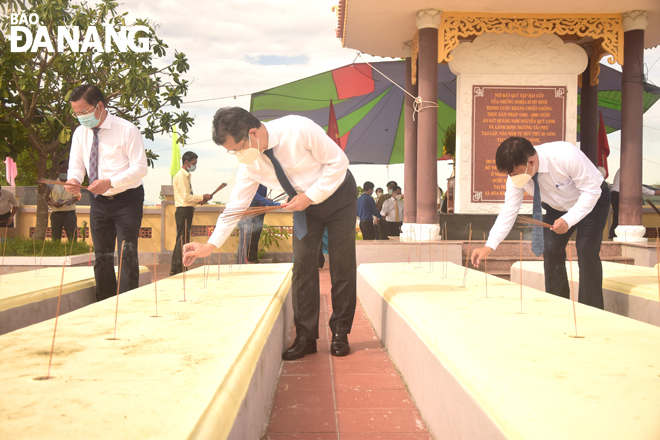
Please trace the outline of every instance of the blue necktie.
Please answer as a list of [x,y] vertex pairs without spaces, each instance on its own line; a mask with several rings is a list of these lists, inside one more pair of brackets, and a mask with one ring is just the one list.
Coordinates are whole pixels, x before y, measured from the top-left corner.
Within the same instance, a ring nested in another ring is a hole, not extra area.
[[[98,150],[99,142],[98,133],[101,128],[92,128],[93,134],[93,141],[90,153],[89,174],[89,185],[93,184],[98,178]],[[96,198],[99,194],[91,193]]]
[[[536,220],[542,221],[542,215],[541,200],[540,189],[537,177],[538,177],[538,171],[532,179],[534,182],[533,211],[533,219]],[[532,233],[532,252],[538,257],[544,252],[543,229],[541,226],[534,226]]]
[[[289,197],[293,198],[297,193],[286,176],[280,163],[274,156],[273,149],[268,149],[263,152],[270,160],[273,164],[277,179],[282,187]],[[307,231],[306,215],[304,211],[293,211],[294,227],[294,233],[300,241],[306,235]]]

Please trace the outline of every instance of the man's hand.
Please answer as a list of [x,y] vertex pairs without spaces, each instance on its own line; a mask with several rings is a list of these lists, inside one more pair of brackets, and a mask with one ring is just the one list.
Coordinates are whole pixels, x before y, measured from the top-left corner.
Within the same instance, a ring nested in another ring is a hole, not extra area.
[[379,225],[379,219],[377,218],[374,219],[374,224],[377,225]]
[[291,211],[302,211],[306,209],[312,202],[304,193],[301,193],[292,198],[291,201],[281,206]]
[[473,251],[471,258],[472,263],[474,267],[479,267],[481,260],[482,260],[488,257],[493,251],[494,250],[489,247],[485,246],[484,247],[478,248]]
[[80,182],[76,179],[73,178],[66,181],[65,187],[66,191],[67,191],[72,194],[78,194],[80,191]]
[[569,229],[567,222],[561,218],[559,218],[553,223],[555,224],[549,229],[558,234],[562,234],[566,233]]
[[64,206],[64,204],[62,203],[55,203],[52,205],[56,208],[60,208]]
[[203,202],[208,202],[212,197],[212,195],[210,194],[204,194],[203,197]]
[[193,263],[197,257],[205,257],[211,254],[214,250],[218,249],[215,246],[209,243],[204,244],[195,242],[192,242],[185,245],[184,248],[183,265],[187,267]]
[[110,179],[100,179],[98,180],[97,180],[91,185],[86,188],[91,192],[97,194],[103,194],[107,192],[111,187],[111,183]]

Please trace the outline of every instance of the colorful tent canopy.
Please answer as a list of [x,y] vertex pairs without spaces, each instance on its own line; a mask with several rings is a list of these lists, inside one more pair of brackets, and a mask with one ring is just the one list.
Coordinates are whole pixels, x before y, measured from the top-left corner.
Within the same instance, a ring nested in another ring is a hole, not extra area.
[[[389,164],[404,163],[404,92],[384,76],[389,78],[403,88],[405,61],[371,63],[373,68],[366,64],[353,64],[252,94],[251,101],[251,111],[261,120],[265,121],[292,114],[306,116],[326,129],[329,121],[329,107],[332,99],[338,123],[340,143],[352,164]],[[456,118],[456,77],[446,65],[438,65],[438,159],[442,159],[444,131]],[[620,129],[621,73],[601,64],[599,104],[609,132]],[[644,112],[660,98],[660,89],[645,82]]]

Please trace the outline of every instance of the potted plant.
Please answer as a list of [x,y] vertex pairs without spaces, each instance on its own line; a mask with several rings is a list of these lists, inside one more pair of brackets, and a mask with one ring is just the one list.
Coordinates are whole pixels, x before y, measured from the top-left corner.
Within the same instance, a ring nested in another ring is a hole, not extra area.
[[290,234],[288,231],[276,227],[272,227],[264,223],[259,241],[257,258],[262,262],[272,262],[274,259],[263,259],[267,249],[274,245],[279,248],[281,240],[290,238]]

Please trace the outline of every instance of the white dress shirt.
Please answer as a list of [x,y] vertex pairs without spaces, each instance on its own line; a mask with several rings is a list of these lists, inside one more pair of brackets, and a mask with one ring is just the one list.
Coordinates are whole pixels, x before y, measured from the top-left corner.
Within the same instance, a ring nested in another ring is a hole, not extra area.
[[19,207],[19,204],[14,194],[9,191],[5,190],[0,190],[0,214],[5,214],[11,211],[15,207]]
[[[619,192],[620,190],[620,168],[615,174],[613,181],[613,183],[611,189],[612,192]],[[651,189],[644,186],[642,186],[642,194],[651,196],[655,195],[655,191]]]
[[[98,156],[98,179],[110,179],[112,187],[104,195],[109,196],[118,194],[128,189],[139,187],[142,183],[142,178],[147,175],[148,168],[146,154],[141,134],[138,128],[131,123],[107,112],[107,117],[100,127],[98,134],[99,139]],[[84,179],[85,174],[89,175],[89,161],[93,138],[93,130],[80,125],[75,131],[72,138],[68,175],[69,179],[74,178],[80,182]]]
[[[280,163],[291,184],[298,193],[304,192],[313,204],[319,204],[331,196],[344,181],[349,163],[348,158],[338,145],[324,132],[322,128],[308,118],[293,115],[263,123],[268,133],[268,149],[272,149],[275,157]],[[267,156],[260,154],[256,161],[249,165],[240,164],[235,185],[225,210],[236,212],[249,207],[260,183],[276,191],[284,191],[277,179],[273,165]],[[208,242],[217,247],[221,247],[237,223],[226,223],[224,214],[218,218],[215,229]],[[253,149],[258,146],[253,144]]]
[[[603,176],[593,163],[576,147],[571,143],[561,141],[543,144],[535,147],[539,158],[538,181],[541,193],[541,201],[558,211],[567,212],[561,217],[571,228],[592,211],[601,194],[601,185],[603,181]],[[507,175],[505,201],[501,211],[489,234],[486,245],[494,250],[508,234],[514,224],[523,201],[524,192],[534,196],[534,181],[530,180],[523,188],[519,188],[512,184],[511,178]]]
[[384,201],[382,208],[381,214],[386,221],[391,222],[396,222],[396,211],[397,205],[399,212],[399,222],[403,222],[403,209],[404,207],[403,200],[398,200],[393,197],[391,197]]

